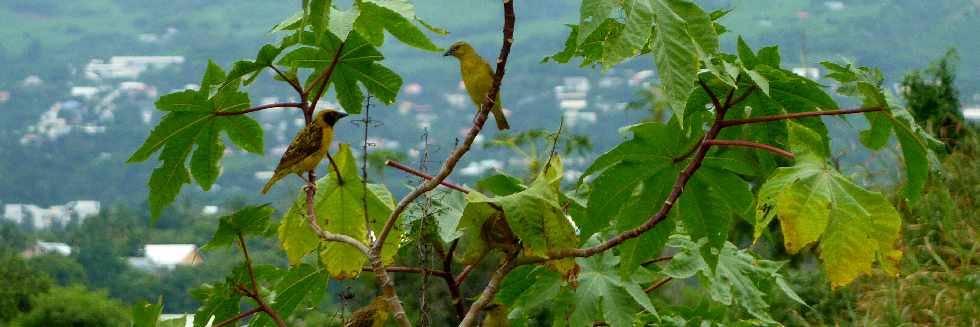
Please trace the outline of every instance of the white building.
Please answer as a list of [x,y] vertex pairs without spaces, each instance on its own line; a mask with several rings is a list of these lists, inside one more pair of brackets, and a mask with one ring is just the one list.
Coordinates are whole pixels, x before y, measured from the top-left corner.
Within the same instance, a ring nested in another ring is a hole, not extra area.
[[55,224],[63,226],[74,221],[81,223],[87,218],[98,214],[100,210],[100,202],[88,200],[69,201],[66,205],[58,205],[47,208],[42,208],[32,204],[6,204],[4,207],[4,213],[3,218],[18,224],[28,224],[37,229],[45,229]]
[[127,258],[127,262],[133,267],[145,270],[158,270],[160,269],[171,270],[178,266],[190,266],[197,265],[203,262],[203,258],[199,255],[198,248],[193,244],[145,244],[143,251],[144,256],[140,257],[131,257]]
[[37,241],[34,245],[26,249],[22,253],[22,255],[27,258],[50,253],[59,254],[65,256],[71,255],[72,251],[71,247],[65,243]]
[[793,73],[807,78],[815,80],[820,79],[821,75],[820,69],[816,67],[795,67],[791,69]]
[[183,64],[185,60],[183,56],[112,56],[107,63],[100,59],[93,59],[85,66],[84,75],[86,78],[94,80],[99,79],[136,79],[144,72],[150,69],[161,69],[171,65],[176,65]]

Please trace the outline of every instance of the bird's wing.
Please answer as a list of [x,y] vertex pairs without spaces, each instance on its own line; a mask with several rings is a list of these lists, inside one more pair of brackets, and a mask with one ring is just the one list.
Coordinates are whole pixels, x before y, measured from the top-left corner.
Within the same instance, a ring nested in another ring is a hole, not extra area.
[[297,134],[292,142],[283,155],[276,169],[277,172],[296,165],[306,158],[316,153],[321,147],[323,132],[324,131],[315,124],[306,127]]

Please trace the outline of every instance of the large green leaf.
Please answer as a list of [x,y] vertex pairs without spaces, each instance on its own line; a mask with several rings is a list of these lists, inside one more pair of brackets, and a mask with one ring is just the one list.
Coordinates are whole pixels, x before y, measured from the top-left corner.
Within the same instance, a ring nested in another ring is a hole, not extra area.
[[[317,304],[326,292],[322,292],[327,288],[329,276],[324,270],[308,264],[301,264],[291,268],[274,287],[274,296],[268,301],[271,308],[275,310],[283,317],[289,317],[301,303]],[[262,314],[255,317],[248,325],[252,327],[275,326],[274,322],[266,315]]]
[[388,104],[393,104],[403,82],[401,77],[388,68],[376,62],[384,59],[383,55],[357,32],[350,33],[344,44],[339,58],[335,58],[338,49],[341,45],[340,39],[332,35],[325,38],[315,47],[297,47],[281,57],[278,63],[285,66],[315,69],[307,82],[307,87],[332,65],[335,60],[339,60],[335,66],[329,82],[334,86],[337,98],[344,110],[350,113],[359,113],[363,108],[364,94],[359,84],[383,103]]
[[163,310],[163,306],[162,297],[160,297],[156,304],[149,303],[144,300],[140,300],[132,306],[132,313],[133,327],[156,327]]
[[375,46],[379,47],[383,45],[384,41],[383,31],[385,30],[401,42],[416,48],[429,51],[437,51],[441,50],[415,25],[416,18],[413,5],[406,0],[360,0],[357,7],[362,13],[354,24],[354,29],[367,39]]
[[[638,124],[627,128],[635,136],[596,159],[583,175],[587,177],[595,175],[591,183],[586,219],[577,221],[581,237],[587,237],[612,225],[618,233],[637,227],[646,221],[662,207],[681,170],[688,165],[688,160],[674,161],[701,136],[698,129],[680,130],[678,120],[672,120],[669,124],[653,123]],[[628,273],[637,267],[640,261],[657,256],[667,237],[673,230],[674,218],[683,221],[686,230],[696,239],[704,237],[710,240],[710,246],[705,247],[705,254],[713,267],[722,244],[727,240],[728,230],[734,215],[745,217],[750,213],[753,196],[747,183],[732,171],[742,171],[740,163],[730,158],[708,157],[705,163],[691,179],[685,188],[697,191],[683,193],[667,221],[639,238],[626,243],[621,250],[623,272]],[[694,123],[701,119],[695,116],[689,122]]]
[[[507,224],[516,237],[520,238],[524,251],[524,255],[535,257],[547,258],[549,252],[576,247],[580,243],[573,227],[565,215],[560,202],[560,182],[563,175],[563,169],[561,159],[556,155],[550,161],[550,165],[525,190],[509,195],[479,200],[471,198],[473,204],[486,203],[492,203],[494,208],[501,208]],[[547,265],[567,277],[573,277],[577,269],[573,259],[567,258],[558,260],[548,261]]]
[[[252,118],[236,115],[217,115],[217,113],[239,111],[250,107],[248,95],[238,90],[240,83],[238,79],[228,79],[223,70],[210,61],[198,91],[184,90],[165,95],[156,104],[158,109],[166,113],[144,142],[131,156],[127,162],[133,163],[147,160],[156,152],[160,152],[159,159],[162,163],[151,174],[148,197],[153,221],[157,219],[164,208],[174,201],[183,184],[190,183],[192,176],[205,192],[214,184],[221,170],[219,163],[224,153],[225,146],[220,136],[223,130],[237,146],[254,153],[262,153],[263,143],[261,127]],[[190,155],[189,171],[186,163]]]
[[779,218],[787,251],[794,254],[811,243],[819,242],[820,255],[833,287],[846,285],[860,275],[871,272],[872,262],[877,260],[886,271],[892,274],[897,273],[897,265],[901,255],[895,244],[899,238],[901,219],[897,212],[882,194],[862,189],[828,165],[820,152],[813,149],[811,140],[819,138],[814,132],[797,124],[790,124],[790,138],[799,157],[795,166],[778,169],[759,190],[756,211],[756,239],[761,235],[773,218]]
[[737,304],[753,316],[767,323],[776,323],[767,312],[769,305],[766,299],[769,295],[765,291],[777,286],[787,297],[805,305],[801,298],[788,286],[784,278],[779,272],[784,263],[756,258],[747,251],[737,249],[731,242],[726,242],[721,249],[716,269],[711,269],[702,255],[705,241],[695,242],[685,236],[675,235],[670,238],[667,245],[678,250],[662,272],[671,277],[681,279],[697,275],[700,279],[702,286],[707,289],[711,299],[725,305]]
[[[333,156],[344,184],[339,184],[335,172],[331,168],[328,175],[316,181],[317,191],[314,198],[314,211],[319,224],[325,231],[349,236],[367,245],[367,223],[371,224],[374,230],[384,223],[394,207],[390,197],[383,187],[375,186],[365,189],[356,166],[356,162],[351,153],[349,145],[341,143],[339,152]],[[368,258],[351,245],[335,242],[326,242],[322,244],[309,225],[307,215],[307,199],[305,191],[300,191],[291,207],[284,216],[278,234],[283,247],[291,264],[298,264],[302,258],[322,245],[319,257],[332,277],[339,279],[352,278],[358,275]],[[402,232],[398,229],[389,236],[382,257],[386,263],[392,262]]]
[[654,18],[652,5],[650,0],[628,0],[623,3],[623,9],[626,14],[625,22],[625,26],[618,36],[606,43],[603,55],[603,68],[609,68],[625,60],[640,54],[642,48],[650,42]]
[[860,138],[862,143],[872,149],[880,149],[887,144],[892,131],[894,131],[902,150],[906,175],[903,196],[912,201],[916,201],[921,195],[929,176],[930,168],[938,166],[935,152],[946,151],[942,144],[918,125],[912,115],[898,103],[894,96],[885,90],[882,85],[884,79],[878,70],[865,67],[854,67],[849,64],[845,66],[825,61],[823,65],[830,71],[827,76],[841,83],[837,91],[843,95],[860,97],[864,105],[868,107],[876,106],[885,108],[884,112],[870,112],[865,115],[869,122],[870,128],[861,132]]
[[256,206],[247,206],[229,215],[219,218],[219,225],[211,240],[201,248],[208,250],[227,246],[237,242],[239,235],[252,235],[265,236],[273,231],[272,227],[269,222],[270,217],[275,209],[267,204]]
[[657,313],[648,296],[640,285],[631,279],[625,279],[616,273],[615,265],[620,260],[608,252],[591,257],[578,259],[578,263],[582,266],[582,271],[579,276],[578,286],[574,291],[574,310],[568,318],[568,323],[572,326],[594,326],[595,322],[604,321],[610,326],[633,326],[634,317],[643,310],[655,314]]
[[652,50],[660,81],[665,95],[675,115],[683,123],[684,112],[688,97],[695,85],[695,80],[700,64],[698,52],[698,46],[688,28],[688,23],[680,13],[674,11],[673,5],[683,6],[688,2],[681,0],[650,0],[654,8],[655,21],[657,26],[652,44]]

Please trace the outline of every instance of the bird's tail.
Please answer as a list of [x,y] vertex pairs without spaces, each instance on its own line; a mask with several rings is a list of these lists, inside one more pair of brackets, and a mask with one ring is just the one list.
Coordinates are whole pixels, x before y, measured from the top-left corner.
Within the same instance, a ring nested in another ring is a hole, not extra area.
[[271,188],[275,183],[283,177],[283,175],[277,173],[271,178],[263,188],[261,192],[261,194],[266,194]]
[[492,113],[496,122],[498,130],[506,130],[510,129],[509,124],[498,102],[492,110]]

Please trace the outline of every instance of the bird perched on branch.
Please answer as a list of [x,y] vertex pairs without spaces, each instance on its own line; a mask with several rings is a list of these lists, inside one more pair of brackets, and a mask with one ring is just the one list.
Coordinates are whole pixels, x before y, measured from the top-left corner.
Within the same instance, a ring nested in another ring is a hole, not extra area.
[[275,170],[274,174],[263,188],[261,193],[265,194],[275,183],[286,176],[295,173],[301,177],[303,172],[314,170],[327,154],[329,150],[334,134],[333,126],[340,119],[347,116],[347,113],[327,109],[320,112],[315,116],[313,121],[300,131],[294,138],[282,157]]
[[[493,71],[490,66],[468,43],[460,41],[453,44],[445,54],[444,52],[444,56],[453,56],[459,59],[462,78],[465,86],[472,100],[476,105],[479,111],[485,103],[489,102],[488,95],[493,83]],[[498,91],[492,111],[491,110],[499,130],[506,130],[510,128],[502,109],[500,101],[500,92]]]

